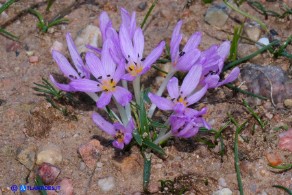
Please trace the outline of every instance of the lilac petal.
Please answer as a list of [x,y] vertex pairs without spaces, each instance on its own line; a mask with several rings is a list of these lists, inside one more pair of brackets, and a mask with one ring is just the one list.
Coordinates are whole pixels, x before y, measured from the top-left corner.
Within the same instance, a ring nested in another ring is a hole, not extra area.
[[71,57],[72,60],[78,72],[83,73],[83,69],[84,65],[83,61],[79,53],[78,52],[76,47],[74,43],[70,34],[71,33],[67,33],[66,36],[67,43],[68,47]]
[[201,32],[197,32],[195,33],[190,37],[185,46],[183,50],[184,51],[186,52],[195,48],[197,48],[201,41],[202,35],[202,33]]
[[93,46],[89,44],[88,45],[87,43],[86,48],[100,55],[102,50],[99,48]]
[[52,75],[50,75],[50,79],[53,84],[59,89],[63,91],[69,92],[73,92],[75,91],[70,85],[66,84],[62,84],[57,82]]
[[173,115],[169,117],[171,118],[170,119],[171,129],[173,134],[177,134],[178,133],[178,129],[180,129],[187,121],[185,117],[180,117]]
[[196,65],[198,66],[194,66],[188,73],[184,79],[182,84],[181,87],[180,91],[184,97],[188,96],[197,86],[200,80],[202,72],[202,66],[200,65]]
[[112,95],[112,93],[110,92],[102,92],[101,96],[100,97],[96,103],[97,107],[99,108],[103,108],[107,105],[108,105],[111,99]]
[[126,145],[129,144],[132,139],[132,134],[130,133],[125,133],[124,136],[124,142]]
[[126,132],[128,133],[132,133],[135,127],[134,120],[131,118],[128,123],[126,128]]
[[124,148],[124,143],[121,143],[116,140],[114,141],[112,142],[114,143],[112,143],[115,148],[122,149]]
[[131,38],[133,38],[135,32],[136,26],[136,12],[133,12],[132,15],[130,23],[130,27],[129,30]]
[[178,137],[184,137],[182,138],[187,137],[187,134],[191,132],[189,131],[191,131],[193,126],[192,122],[188,122],[190,123],[187,123],[185,127],[175,135]]
[[52,53],[52,55],[54,59],[58,65],[60,69],[66,77],[71,78],[72,76],[78,78],[79,78],[79,76],[75,70],[68,61],[66,57],[61,54],[60,52],[53,50]]
[[130,26],[131,18],[129,13],[126,9],[122,8],[120,9],[121,13],[122,23],[121,25],[128,26]]
[[98,82],[92,80],[86,79],[77,79],[73,80],[68,84],[77,91],[86,92],[97,92],[101,91],[101,89],[98,85]]
[[119,34],[120,42],[121,49],[124,56],[128,58],[130,56],[131,58],[135,57],[134,54],[132,42],[130,37],[129,33],[124,25],[121,25]]
[[208,87],[209,88],[213,88],[217,87],[217,85],[219,81],[220,78],[219,75],[211,75],[209,76],[208,76],[203,80],[206,85],[207,83]]
[[132,81],[136,78],[129,73],[128,73],[122,76],[122,78],[123,80]]
[[116,65],[113,60],[110,53],[110,48],[114,47],[113,46],[113,44],[111,40],[109,39],[107,39],[103,45],[101,57],[101,61],[103,66],[102,67],[107,75],[113,75],[114,71],[115,73]]
[[185,111],[185,115],[190,118],[197,117],[199,117],[207,113],[207,108],[206,107],[202,108],[200,111],[194,110],[196,109],[186,108]]
[[217,87],[221,86],[228,83],[232,82],[237,79],[240,73],[240,69],[237,67],[233,69],[230,73],[225,79],[225,80],[222,81],[218,83]]
[[185,138],[189,138],[194,136],[198,133],[199,129],[198,127],[194,127],[190,129],[186,132],[184,133],[182,133],[181,137]]
[[202,53],[197,49],[193,49],[195,50],[191,50],[187,52],[181,57],[179,58],[175,68],[178,70],[183,71],[187,71],[191,69],[191,68],[199,58],[200,57],[200,53]]
[[89,69],[89,70],[95,78],[97,78],[101,76],[105,76],[104,77],[106,76],[105,70],[104,72],[103,66],[100,60],[95,54],[91,52],[87,52],[85,57],[87,65]]
[[134,49],[137,53],[137,56],[138,54],[140,59],[141,59],[143,55],[144,45],[144,36],[141,28],[137,28],[134,35],[133,39]]
[[155,104],[159,109],[164,110],[172,110],[174,106],[175,106],[173,102],[165,98],[155,95],[151,93],[149,93],[148,96],[153,104]]
[[165,42],[163,40],[157,47],[152,50],[152,51],[147,57],[143,63],[144,67],[151,67],[151,66],[161,55],[165,46]]
[[116,132],[114,126],[103,118],[102,116],[95,112],[92,114],[92,118],[96,125],[102,130],[108,134],[112,136],[115,136]]
[[108,27],[112,26],[112,23],[108,15],[104,10],[100,15],[99,20],[99,24],[102,36],[103,43],[104,41],[105,43],[106,37],[106,32]]
[[178,37],[172,42],[174,43],[170,45],[170,49],[171,59],[173,63],[177,63],[177,61],[179,57],[179,46],[182,39],[182,35],[178,35]]
[[178,36],[180,35],[180,31],[182,24],[182,20],[178,21],[178,22],[175,27],[172,34],[172,37],[170,45],[174,45],[174,41],[176,41]]
[[114,98],[118,101],[117,102],[123,106],[125,106],[130,102],[132,98],[132,94],[126,89],[122,87],[118,86],[117,85],[115,92],[113,92],[113,94]]
[[173,110],[177,113],[182,114],[186,108],[184,104],[180,103],[176,103],[174,107],[173,106]]
[[201,99],[205,94],[207,91],[208,87],[206,84],[204,87],[189,97],[187,99],[188,105],[191,105],[195,103]]
[[122,77],[125,73],[125,64],[124,60],[121,60],[113,76],[114,81],[117,83],[119,82]]
[[230,41],[226,41],[222,43],[219,47],[217,51],[218,54],[223,60],[227,58],[226,57],[229,55],[230,49]]
[[178,79],[175,77],[174,77],[170,79],[167,85],[167,89],[170,97],[173,98],[177,98],[179,96],[179,92]]

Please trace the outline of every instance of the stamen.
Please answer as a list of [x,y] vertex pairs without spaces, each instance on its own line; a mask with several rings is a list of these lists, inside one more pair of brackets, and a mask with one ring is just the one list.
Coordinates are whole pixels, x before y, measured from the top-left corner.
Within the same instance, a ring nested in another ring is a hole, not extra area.
[[96,79],[102,79],[102,76],[100,76]]
[[110,75],[107,75],[107,77],[110,77]]
[[129,62],[126,58],[125,61],[126,59],[126,64]]
[[134,63],[137,67],[137,63],[135,62]]
[[183,51],[181,51],[179,54],[180,58],[181,57],[186,53]]
[[130,58],[130,55],[128,55],[128,58]]
[[131,71],[133,71],[133,69],[131,67],[127,68]]
[[141,61],[144,61],[145,59],[146,58],[142,58]]

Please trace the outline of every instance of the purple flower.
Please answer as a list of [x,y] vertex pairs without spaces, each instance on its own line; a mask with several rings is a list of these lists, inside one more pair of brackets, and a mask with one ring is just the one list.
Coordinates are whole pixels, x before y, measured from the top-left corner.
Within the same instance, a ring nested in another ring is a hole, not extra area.
[[141,28],[137,28],[135,31],[132,40],[128,29],[125,25],[121,25],[119,34],[120,42],[121,49],[125,59],[126,63],[126,67],[125,67],[128,72],[127,74],[123,76],[123,79],[131,81],[135,79],[136,77],[141,75],[145,73],[149,70],[151,66],[160,56],[164,48],[165,44],[164,40],[148,55],[146,59],[144,57],[143,59],[144,43],[144,36]]
[[156,104],[159,109],[164,110],[170,110],[181,111],[200,100],[205,94],[207,90],[207,85],[206,85],[202,88],[198,90],[196,90],[197,86],[199,83],[202,73],[202,66],[198,65],[192,68],[189,72],[184,79],[182,84],[180,88],[179,89],[178,83],[178,79],[175,77],[171,78],[168,83],[167,88],[169,95],[171,99],[164,98],[150,93],[148,95],[152,103]]
[[127,30],[131,39],[133,38],[136,28],[136,12],[133,12],[131,16],[130,15],[128,11],[126,9],[122,8],[121,9],[121,15],[122,21],[121,26],[123,26],[127,27]]
[[113,146],[120,149],[123,149],[125,145],[129,144],[132,138],[132,133],[135,127],[134,122],[131,118],[126,127],[120,123],[116,122],[117,123],[112,124],[105,120],[102,116],[97,113],[93,113],[92,118],[95,123],[100,129],[113,137],[114,137]]
[[182,21],[180,20],[177,24],[173,31],[173,32],[170,44],[170,51],[172,64],[174,69],[180,71],[187,71],[191,69],[191,68],[199,58],[201,53],[197,48],[201,40],[201,33],[199,32],[194,33],[187,42],[185,46],[181,52],[179,49],[180,43],[182,39],[182,35],[180,31],[182,25]]
[[111,56],[109,50],[112,46],[110,45],[113,44],[109,38],[104,44],[101,55],[101,61],[94,53],[88,52],[85,56],[88,68],[91,73],[96,79],[96,81],[88,79],[76,79],[71,81],[70,86],[75,89],[79,91],[86,92],[102,92],[100,97],[97,102],[97,107],[102,108],[109,104],[112,96],[117,100],[117,102],[123,106],[127,105],[132,99],[132,94],[126,89],[117,85],[124,74],[125,70],[123,60],[117,67]]
[[219,47],[216,45],[211,46],[210,48],[203,52],[202,53],[200,59],[198,63],[203,65],[203,74],[206,78],[202,80],[202,84],[208,84],[209,89],[210,88],[215,88],[234,81],[235,80],[236,80],[239,75],[240,71],[238,67],[234,68],[230,73],[224,80],[220,81],[220,77],[219,76],[221,73],[223,68],[224,62],[229,53],[230,49],[230,42],[228,41],[224,41]]
[[[90,75],[88,71],[84,65],[82,58],[81,58],[71,37],[70,33],[66,33],[66,39],[68,46],[69,51],[75,68],[73,68],[71,64],[70,64],[65,56],[59,52],[54,50],[52,51],[52,55],[54,59],[65,76],[71,80],[73,80],[83,78],[89,78]],[[50,78],[53,84],[59,88],[60,90],[67,91],[77,91],[71,86],[67,84],[62,84],[57,82],[51,74]]]
[[199,111],[192,109],[187,108],[184,112],[177,113],[171,114],[170,119],[171,131],[174,136],[184,138],[189,138],[197,134],[199,130],[200,127],[205,127],[210,130],[210,126],[205,120],[205,119],[201,116],[207,112],[207,108],[204,108],[200,111]]

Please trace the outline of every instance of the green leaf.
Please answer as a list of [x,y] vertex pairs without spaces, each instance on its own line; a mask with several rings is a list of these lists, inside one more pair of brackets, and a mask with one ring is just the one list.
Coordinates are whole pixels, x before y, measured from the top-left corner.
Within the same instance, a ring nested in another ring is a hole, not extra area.
[[145,91],[143,91],[141,96],[140,97],[139,115],[140,131],[140,135],[142,136],[146,133],[149,137],[149,126],[147,117],[147,113],[145,107],[145,103],[144,99],[145,95]]
[[142,144],[142,139],[140,135],[137,130],[136,128],[133,133],[134,138],[139,145],[141,146]]
[[289,189],[283,186],[279,185],[274,185],[272,186],[283,190],[287,192],[289,194],[287,195],[292,195],[292,191]]
[[154,1],[149,9],[146,14],[141,24],[141,30],[143,28],[148,18],[153,10],[155,6],[158,1],[159,0],[154,0]]
[[16,1],[14,0],[10,0],[8,1],[1,6],[0,9],[0,14],[4,11],[11,5]]
[[0,34],[1,34],[7,37],[8,38],[9,38],[16,41],[20,38],[16,36],[9,32],[4,29],[0,28]]
[[[35,185],[38,186],[44,186],[44,184],[41,179],[39,175],[37,175],[35,181]],[[46,190],[39,190],[40,194],[43,195],[47,195],[47,194]]]
[[233,39],[232,40],[230,50],[229,60],[232,61],[236,60],[237,58],[237,53],[239,40],[243,30],[243,23],[242,25],[238,27],[239,26],[235,26],[234,29]]
[[167,127],[167,126],[163,124],[156,121],[154,121],[150,119],[148,119],[150,123],[150,125],[154,128],[162,128],[166,129]]
[[165,155],[165,153],[163,149],[159,146],[152,142],[148,140],[143,140],[143,144],[150,148],[154,151],[162,155]]
[[144,154],[144,162],[143,177],[143,187],[146,192],[147,190],[150,179],[151,169],[151,156],[149,157],[146,156],[149,154]]
[[280,169],[284,171],[286,171],[292,169],[292,164],[287,164],[283,165],[275,166],[270,165],[268,166],[272,166],[271,167],[276,169]]

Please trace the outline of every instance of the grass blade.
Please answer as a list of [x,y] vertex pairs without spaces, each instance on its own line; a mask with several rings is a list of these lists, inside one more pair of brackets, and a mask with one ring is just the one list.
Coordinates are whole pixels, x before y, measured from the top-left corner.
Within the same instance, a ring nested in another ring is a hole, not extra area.
[[9,32],[4,29],[0,28],[0,34],[1,34],[7,37],[8,38],[9,38],[16,41],[20,38],[16,36]]
[[292,164],[288,164],[284,165],[280,165],[278,166],[268,165],[275,169],[279,169],[284,171],[288,171],[288,170],[292,169]]
[[239,92],[243,94],[250,95],[250,96],[265,100],[269,99],[263,96],[258,95],[251,92],[249,92],[245,90],[243,90],[231,84],[227,84],[223,85],[237,92]]
[[138,131],[137,130],[136,128],[133,132],[133,136],[137,143],[141,146],[142,144],[142,139]]
[[292,191],[289,189],[283,186],[279,185],[274,185],[271,187],[275,187],[283,190],[289,194],[290,195],[292,195]]
[[1,6],[0,9],[0,14],[4,11],[16,1],[14,0],[10,0],[8,1]]
[[161,147],[152,142],[148,140],[143,140],[144,145],[145,145],[150,148],[154,151],[162,155],[165,155],[165,153]]
[[263,122],[260,118],[248,104],[243,98],[243,103],[244,105],[250,113],[257,121],[260,125],[262,129],[266,126],[265,122]]
[[143,177],[143,185],[144,191],[147,191],[148,185],[150,180],[151,168],[151,154],[146,153],[142,156],[144,157],[144,162]]
[[154,0],[154,1],[146,14],[141,24],[141,30],[143,28],[147,20],[155,6],[158,1],[159,0]]
[[239,40],[243,31],[243,25],[239,26],[240,27],[236,26],[234,29],[234,31],[233,38],[231,44],[230,51],[229,60],[232,61],[236,60],[237,56],[237,53]]
[[[37,175],[35,181],[35,185],[38,186],[44,186],[44,184],[41,179],[39,175]],[[46,190],[39,190],[40,194],[43,195],[47,195],[47,194]]]

